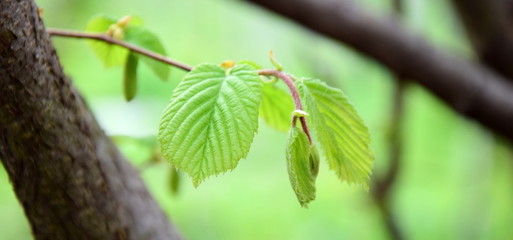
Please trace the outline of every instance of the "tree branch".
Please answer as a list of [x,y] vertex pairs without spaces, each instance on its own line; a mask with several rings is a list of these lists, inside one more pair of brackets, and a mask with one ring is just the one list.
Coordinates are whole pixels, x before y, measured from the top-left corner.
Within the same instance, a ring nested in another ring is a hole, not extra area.
[[[293,80],[292,79],[289,75],[281,71],[272,69],[263,69],[258,71],[258,74],[261,75],[267,76],[271,75],[276,77],[282,80],[288,87],[290,91],[295,105],[295,109],[298,110],[303,110],[303,108],[300,97]],[[306,120],[304,116],[300,116],[302,117],[299,117],[302,127],[303,130],[307,136],[310,143],[311,144],[312,144],[312,140]],[[296,117],[294,116],[293,124],[295,125],[295,121]]]
[[[389,131],[387,145],[388,143],[389,155],[389,166],[382,175],[378,175],[374,177],[374,186],[372,189],[372,194],[377,205],[380,210],[382,217],[391,239],[399,240],[404,239],[403,232],[396,220],[392,208],[391,203],[393,196],[392,192],[399,174],[401,167],[403,147],[402,131],[404,123],[404,113],[405,93],[409,83],[405,80],[395,75],[396,84],[393,88],[393,97],[391,113],[391,118],[389,121]],[[403,2],[400,0],[393,0],[393,5],[396,15],[401,16],[403,13]]]
[[8,174],[18,198],[32,227],[35,239],[176,239],[180,238],[150,194],[134,168],[126,161],[100,127],[78,92],[64,74],[49,37],[38,14],[38,8],[33,1],[1,0],[0,8],[0,158]]
[[390,202],[393,196],[391,193],[395,184],[401,168],[403,145],[402,132],[404,115],[405,91],[408,84],[405,80],[397,79],[397,84],[394,88],[392,111],[392,117],[390,121],[389,137],[387,142],[389,150],[389,167],[383,175],[378,175],[374,177],[374,186],[372,189],[372,193],[377,205],[380,210],[391,239],[404,239],[403,234],[393,215]]
[[182,69],[186,71],[191,71],[192,67],[166,57],[159,54],[145,49],[122,41],[117,40],[105,34],[91,33],[82,32],[65,30],[57,29],[48,29],[47,32],[51,35],[49,36],[67,37],[85,39],[92,39],[105,42],[112,44],[118,45],[128,49],[132,51],[146,56],[169,65]]
[[401,77],[414,80],[444,101],[456,111],[463,115],[473,118],[485,126],[513,141],[513,87],[503,78],[478,64],[451,57],[430,45],[420,38],[405,30],[396,19],[373,16],[348,0],[297,0],[292,4],[286,0],[249,0],[285,16],[317,32],[340,41],[377,60]]
[[494,1],[498,3],[501,10],[505,15],[508,21],[508,27],[513,30],[513,0],[492,0],[490,1]]
[[483,63],[487,66],[508,78],[508,80],[513,82],[513,69],[511,64],[513,61],[513,29],[511,28],[508,13],[505,8],[496,0],[452,0],[462,21],[476,54]]
[[[191,71],[192,67],[180,62],[168,58],[151,51],[115,39],[105,34],[98,34],[57,29],[50,29],[46,31],[51,36],[55,36],[76,38],[97,40],[120,46],[154,59],[169,65],[180,68],[187,71]],[[278,70],[270,69],[263,69],[258,71],[258,75],[272,75],[282,80],[289,88],[297,110],[303,110],[303,108],[297,90],[293,81],[288,74],[285,73]],[[303,130],[312,144],[312,141],[305,117],[299,117]]]

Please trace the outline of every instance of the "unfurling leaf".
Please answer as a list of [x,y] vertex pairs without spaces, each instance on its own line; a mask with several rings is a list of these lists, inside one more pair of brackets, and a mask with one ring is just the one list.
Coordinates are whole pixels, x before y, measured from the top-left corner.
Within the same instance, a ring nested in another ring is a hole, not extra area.
[[307,119],[308,123],[313,129],[321,148],[323,154],[329,165],[330,169],[334,170],[339,178],[344,181],[358,185],[367,190],[368,188],[368,181],[371,173],[374,155],[370,147],[370,137],[367,128],[355,110],[341,90],[327,86],[326,84],[318,80],[310,79],[301,79],[296,82],[301,98],[304,102],[306,110],[310,115]]
[[170,103],[166,109],[161,120],[158,138],[162,149],[163,156],[179,169],[187,173],[192,177],[194,185],[197,186],[209,176],[219,174],[235,168],[239,160],[246,157],[258,126],[258,109],[261,99],[261,82],[254,67],[244,64],[238,65],[231,69],[230,74],[226,75],[226,70],[215,64],[203,64],[196,67],[186,75],[174,91]]
[[280,131],[287,132],[291,125],[292,113],[294,109],[294,106],[292,98],[287,92],[277,86],[273,83],[269,82],[264,82],[262,90],[262,103],[260,107],[260,115],[267,124],[275,129]]
[[[130,26],[126,28],[124,35],[124,41],[164,56],[167,54],[162,44],[156,35],[140,27],[136,26]],[[161,79],[164,80],[168,79],[170,68],[167,64],[160,62],[156,60],[143,55],[139,55],[140,59]]]
[[[94,40],[87,41],[88,42],[93,51],[104,64],[106,67],[119,66],[124,65],[128,52],[128,50],[122,47],[100,41]],[[103,33],[107,34],[108,31],[112,32],[111,34],[113,35],[115,31],[119,33],[115,35],[121,34],[122,30],[119,26],[115,26],[117,22],[115,19],[104,15],[100,15],[93,18],[88,24],[86,28],[87,31],[92,32]]]
[[[92,19],[88,24],[86,30],[92,32],[103,33],[117,40],[124,41],[164,56],[166,55],[165,49],[159,39],[152,33],[142,27],[142,22],[139,18],[130,16],[123,17],[118,21],[111,17],[103,15],[99,15]],[[129,50],[113,44],[106,43],[101,41],[91,40],[89,42],[90,46],[106,67],[118,66],[123,65],[128,54]],[[137,55],[157,76],[163,80],[167,79],[169,75],[169,68],[166,64],[145,56],[137,54]]]
[[126,60],[125,66],[125,70],[123,76],[123,94],[125,95],[125,99],[128,101],[132,100],[135,96],[135,94],[137,91],[137,68],[138,60],[136,55],[132,52],[130,52]]
[[315,176],[317,176],[319,171],[319,156],[318,151],[315,145],[311,145],[311,150],[309,158],[310,158],[311,168],[312,174]]
[[300,129],[294,126],[290,129],[286,155],[287,157],[287,165],[290,181],[293,189],[301,206],[307,208],[309,202],[315,199],[315,181],[318,169],[318,157],[312,155],[312,150],[307,135]]

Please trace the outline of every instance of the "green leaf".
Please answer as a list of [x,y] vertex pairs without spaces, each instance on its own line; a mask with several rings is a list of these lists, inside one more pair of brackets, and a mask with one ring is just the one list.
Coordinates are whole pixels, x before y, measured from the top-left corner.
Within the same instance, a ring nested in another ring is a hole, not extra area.
[[315,166],[319,163],[312,162],[315,160],[315,156],[311,156],[311,147],[307,135],[300,129],[294,126],[289,130],[289,138],[287,146],[287,166],[290,180],[292,187],[301,206],[307,208],[309,202],[315,199],[316,188],[315,187],[316,171]]
[[330,169],[334,170],[340,179],[350,183],[359,185],[368,191],[368,182],[371,172],[374,156],[370,146],[370,138],[368,130],[354,108],[348,100],[341,90],[327,86],[326,84],[318,80],[310,79],[301,79],[296,82],[301,97],[304,102],[307,111],[310,115],[307,119],[309,124],[313,129],[321,148],[323,155],[326,159],[329,165]]
[[136,16],[130,16],[129,26],[143,26],[143,21],[140,17]]
[[106,15],[101,14],[94,17],[89,21],[87,25],[86,30],[96,32],[106,32],[109,28],[109,27],[117,22],[117,20],[116,19]]
[[[93,40],[88,41],[90,46],[99,59],[103,62],[106,67],[119,66],[123,65],[128,54],[128,50],[122,47],[116,45],[110,44],[101,41]],[[106,33],[112,25],[113,26],[117,22],[115,19],[104,15],[99,15],[95,17],[87,24],[86,31],[91,32]]]
[[161,145],[163,156],[179,169],[187,173],[192,177],[194,185],[197,186],[209,176],[219,174],[235,168],[239,160],[246,157],[258,126],[258,110],[261,99],[261,82],[255,69],[249,65],[241,64],[231,68],[228,75],[226,70],[217,65],[209,64],[203,64],[196,67],[186,75],[174,91],[171,101],[165,111],[161,120],[158,140]]
[[319,169],[319,155],[316,147],[314,146],[316,145],[311,145],[310,161],[311,165],[311,170],[313,175],[316,176],[318,175]]
[[[142,28],[134,26],[129,26],[125,31],[124,36],[124,40],[127,42],[159,54],[165,56],[166,52],[162,44],[156,35]],[[170,68],[167,64],[160,62],[156,60],[143,55],[139,55],[140,58],[157,76],[163,80],[167,79],[169,75]]]
[[294,106],[292,98],[288,93],[271,82],[264,82],[262,90],[262,103],[260,107],[260,117],[270,126],[280,131],[287,132],[291,125],[292,113],[294,109]]
[[127,58],[124,71],[123,84],[123,90],[126,101],[131,101],[135,96],[137,88],[137,73],[138,57],[132,52],[130,52]]

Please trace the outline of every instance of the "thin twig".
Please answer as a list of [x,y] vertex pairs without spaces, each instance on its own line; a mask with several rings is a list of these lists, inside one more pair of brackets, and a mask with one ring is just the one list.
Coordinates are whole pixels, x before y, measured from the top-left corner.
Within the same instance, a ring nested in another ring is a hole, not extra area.
[[[117,45],[159,61],[172,66],[177,67],[186,71],[191,71],[192,67],[148,50],[113,38],[108,35],[100,33],[92,33],[55,29],[48,29],[47,31],[50,36],[67,37],[71,38],[88,39],[103,41],[108,43]],[[257,71],[259,75],[272,75],[277,77],[284,81],[289,88],[291,93],[297,110],[303,110],[300,98],[294,83],[290,76],[284,72],[273,69],[265,69]],[[299,117],[303,130],[312,144],[312,141],[305,117]]]
[[[297,110],[303,110],[303,107],[296,87],[294,82],[291,77],[287,74],[281,71],[273,69],[264,69],[258,71],[259,76],[260,75],[264,75],[268,76],[271,75],[277,77],[283,81],[286,84],[290,91],[294,101],[296,111]],[[299,117],[303,130],[307,136],[311,144],[313,142],[312,141],[308,127],[304,116],[300,116],[302,117]]]
[[382,183],[382,187],[385,192],[389,192],[389,190],[396,180],[400,168],[402,156],[402,129],[404,121],[404,105],[405,91],[408,83],[404,80],[399,80],[398,78],[394,94],[391,124],[390,126],[389,145],[390,151],[389,155],[390,165],[388,170],[381,182]]
[[287,86],[289,88],[293,98],[296,110],[303,110],[303,107],[297,90],[294,82],[290,77],[290,76],[283,72],[278,70],[272,69],[263,69],[258,71],[259,76],[260,75],[269,76],[274,76],[282,80]]
[[115,39],[105,34],[99,33],[90,33],[74,31],[55,29],[48,29],[47,31],[51,36],[68,37],[73,38],[88,39],[92,39],[106,42],[112,44],[118,45],[125,48],[137,53],[141,54],[154,59],[161,62],[168,64],[187,71],[191,71],[192,67],[171,59],[156,53],[134,45],[121,41]]

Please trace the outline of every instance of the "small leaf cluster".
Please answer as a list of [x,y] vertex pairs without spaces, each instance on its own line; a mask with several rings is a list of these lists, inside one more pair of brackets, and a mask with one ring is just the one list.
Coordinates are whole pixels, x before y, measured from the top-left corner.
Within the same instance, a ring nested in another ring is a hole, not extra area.
[[[129,101],[135,97],[137,88],[137,68],[140,60],[148,67],[162,80],[167,80],[169,76],[169,66],[152,58],[136,53],[120,46],[98,41],[90,40],[89,44],[93,51],[106,67],[124,66],[123,85],[123,92],[126,100]],[[86,28],[87,31],[92,32],[102,33],[114,39],[128,43],[151,51],[159,54],[165,56],[166,52],[158,37],[143,27],[142,22],[139,18],[131,16],[127,16],[117,20],[111,17],[104,15],[98,15],[89,22]]]
[[[208,177],[233,170],[241,159],[246,158],[258,128],[259,118],[278,131],[289,132],[286,154],[286,163],[291,184],[301,206],[306,207],[316,196],[315,182],[319,169],[319,158],[324,159],[341,181],[357,185],[367,190],[374,158],[370,145],[370,137],[367,128],[351,103],[340,89],[334,88],[317,79],[305,78],[297,78],[284,72],[282,64],[270,52],[270,61],[276,69],[266,70],[251,61],[234,62],[226,61],[218,65],[206,63],[194,67],[182,80],[173,92],[171,99],[162,116],[157,139],[161,148],[159,154],[171,163],[170,186],[176,190],[179,178],[176,169],[185,172],[192,178],[193,184],[197,186]],[[146,65],[159,77],[164,80],[168,78],[169,70],[167,65],[152,58],[131,51],[119,46],[103,42],[91,41],[90,45],[96,54],[107,67],[124,65],[124,76],[123,87],[126,100],[130,101],[136,94],[138,64],[140,60]],[[133,17],[125,17],[118,20],[102,15],[93,19],[87,26],[88,31],[105,34],[111,38],[141,47],[165,56],[164,47],[155,35],[143,28],[140,19]],[[283,79],[292,94],[290,94],[275,83]]]
[[[325,159],[329,166],[342,181],[358,185],[367,190],[374,157],[370,145],[370,139],[368,131],[362,120],[341,90],[331,87],[317,79],[303,78],[293,78],[294,84],[306,109],[297,109],[290,94],[275,84],[279,79],[260,76],[258,65],[246,61],[235,65],[231,62],[219,64],[202,64],[195,67],[184,78],[173,92],[170,103],[164,112],[161,120],[158,138],[163,156],[178,169],[189,174],[196,187],[209,176],[216,175],[232,170],[236,167],[240,159],[246,158],[258,126],[258,117],[262,118],[268,125],[280,131],[289,131],[286,153],[289,178],[293,189],[301,205],[306,208],[309,202],[315,199],[315,181],[319,168],[319,157]],[[312,140],[306,133],[307,126],[312,127],[313,134]],[[305,123],[299,128],[297,124],[299,118],[306,118]],[[281,65],[271,56],[272,63],[281,70]],[[317,147],[321,150],[319,155]]]

